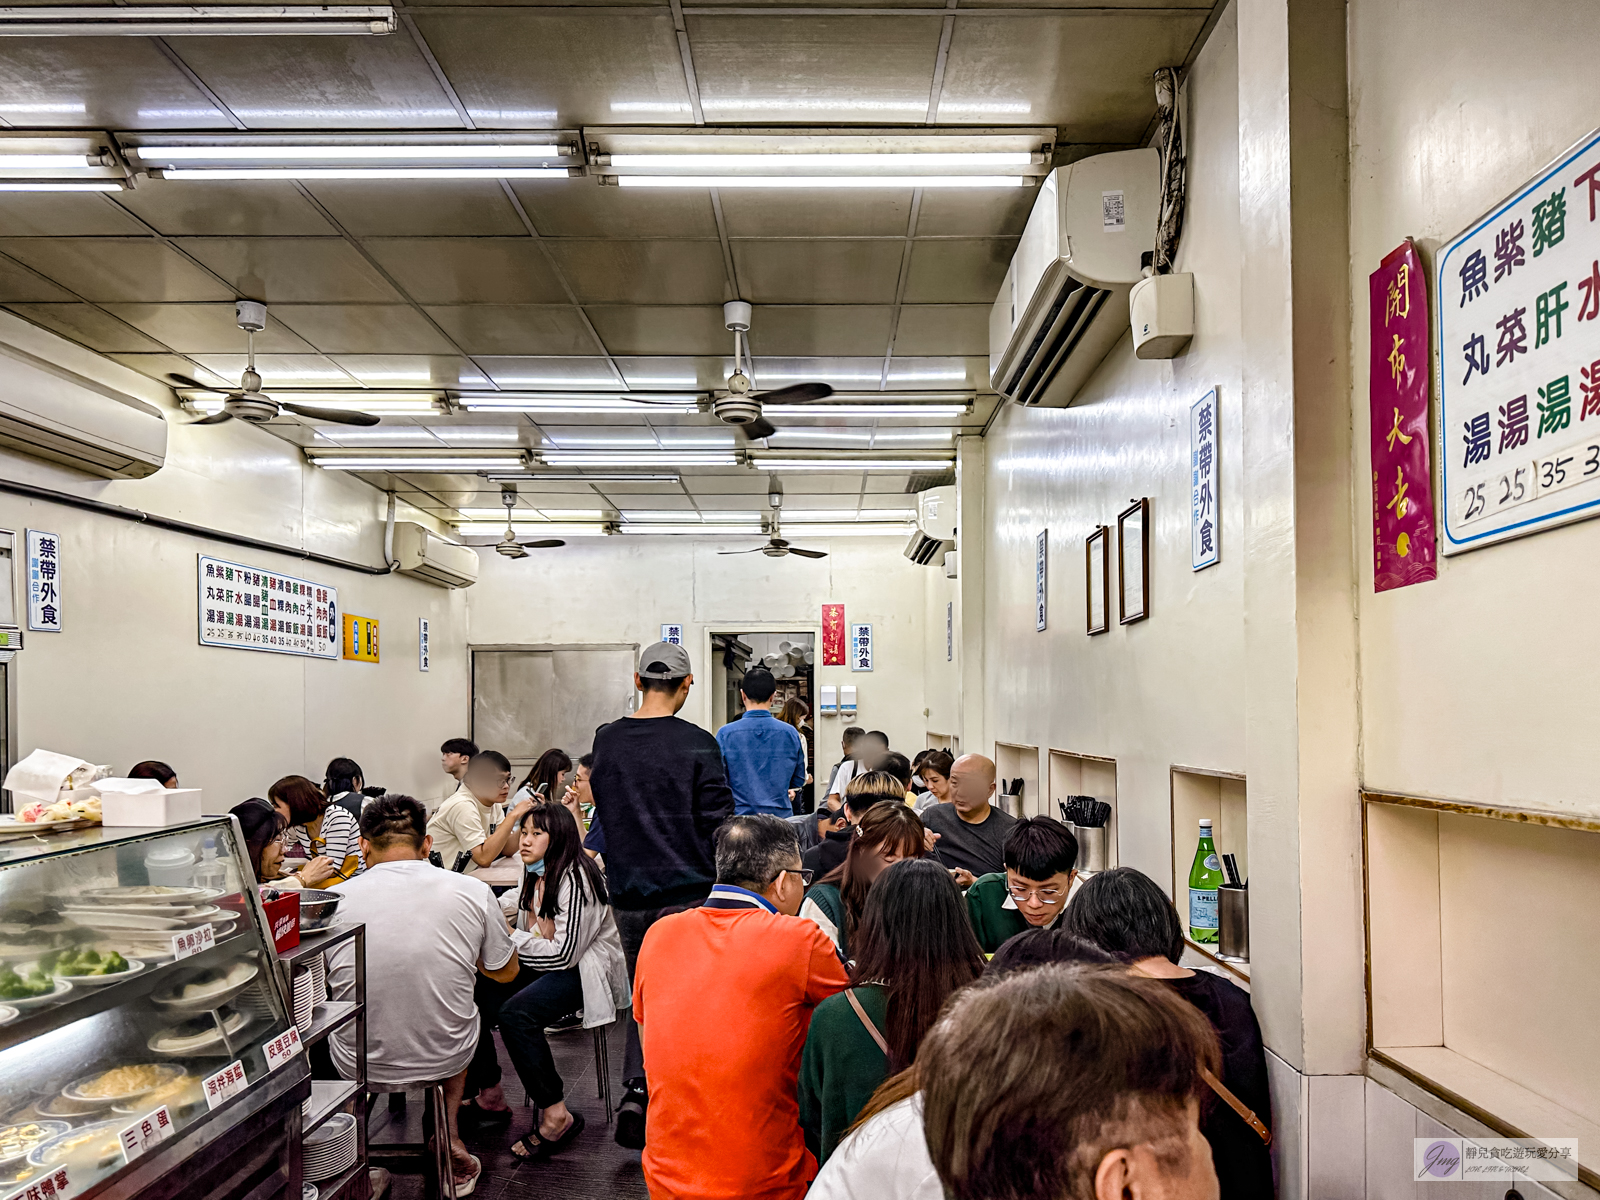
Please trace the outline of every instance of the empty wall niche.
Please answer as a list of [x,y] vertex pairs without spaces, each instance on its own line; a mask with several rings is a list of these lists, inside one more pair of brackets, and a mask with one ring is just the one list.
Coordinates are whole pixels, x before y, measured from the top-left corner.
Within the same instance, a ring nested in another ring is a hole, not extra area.
[[1600,1023],[1595,1020],[1600,977],[1600,819],[1369,794],[1363,796],[1370,1056],[1509,1137],[1577,1139],[1580,1178],[1591,1187],[1600,1186]]
[[957,758],[960,754],[960,741],[959,736],[928,731],[926,735],[926,745],[928,749],[945,751]]
[[1017,787],[1017,780],[1021,780],[1021,792],[997,796],[996,802],[1010,815],[1021,817],[1039,815],[1046,812],[1040,786],[1039,757],[1038,747],[996,742],[994,759],[997,771],[997,790],[1003,794]]
[[1172,896],[1186,927],[1186,941],[1192,950],[1220,965],[1233,976],[1246,981],[1250,978],[1250,963],[1221,958],[1218,944],[1199,945],[1187,937],[1189,898],[1188,882],[1197,847],[1200,818],[1208,818],[1212,821],[1213,840],[1218,856],[1234,854],[1242,880],[1249,880],[1246,793],[1245,776],[1199,768],[1173,766],[1171,770]]
[[1091,864],[1088,846],[1080,844],[1079,869],[1081,873],[1118,866],[1120,862],[1117,835],[1117,794],[1116,761],[1110,758],[1083,755],[1052,749],[1048,756],[1049,802],[1046,815],[1063,820],[1062,806],[1070,796],[1089,796],[1110,806],[1111,814],[1104,828],[1103,862]]

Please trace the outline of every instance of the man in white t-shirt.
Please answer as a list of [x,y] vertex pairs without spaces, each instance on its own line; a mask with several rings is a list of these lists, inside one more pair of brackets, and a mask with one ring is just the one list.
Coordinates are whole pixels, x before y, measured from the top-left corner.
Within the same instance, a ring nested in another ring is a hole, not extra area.
[[[361,846],[368,870],[342,887],[338,925],[366,924],[367,1081],[377,1089],[436,1082],[444,1085],[457,1198],[470,1195],[483,1168],[458,1137],[457,1118],[467,1068],[476,1049],[481,1023],[473,992],[478,973],[503,983],[516,978],[518,964],[504,919],[491,889],[479,880],[432,866],[426,858],[431,847],[424,806],[408,796],[388,795],[369,802],[361,816]],[[329,953],[329,991],[334,999],[351,999],[354,992],[354,950],[348,943]],[[351,1025],[329,1036],[333,1064],[347,1079],[355,1076],[356,1058]]]

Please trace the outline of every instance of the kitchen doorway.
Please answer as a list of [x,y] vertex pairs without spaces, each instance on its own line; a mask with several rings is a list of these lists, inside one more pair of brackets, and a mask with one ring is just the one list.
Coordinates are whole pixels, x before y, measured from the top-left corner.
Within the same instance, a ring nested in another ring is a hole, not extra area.
[[[714,731],[743,714],[743,703],[739,687],[746,671],[758,663],[773,671],[778,686],[769,707],[776,717],[791,698],[799,698],[811,712],[801,730],[806,746],[808,765],[816,762],[815,728],[816,710],[814,679],[815,669],[816,635],[812,631],[710,633],[712,676],[711,681],[712,727]],[[813,789],[809,784],[806,790],[807,804]]]

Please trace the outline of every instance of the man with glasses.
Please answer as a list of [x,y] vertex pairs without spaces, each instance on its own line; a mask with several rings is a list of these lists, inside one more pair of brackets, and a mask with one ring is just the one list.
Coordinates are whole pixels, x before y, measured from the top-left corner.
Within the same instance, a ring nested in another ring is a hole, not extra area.
[[980,876],[967,891],[967,905],[973,928],[985,953],[994,953],[1007,939],[1030,928],[1052,928],[1057,924],[1077,881],[1075,866],[1078,850],[1076,838],[1063,823],[1042,815],[1015,822],[1003,844],[1003,871]]
[[461,871],[472,865],[488,866],[504,855],[515,845],[514,829],[534,803],[526,799],[507,812],[504,807],[513,776],[508,758],[495,751],[482,751],[472,756],[464,773],[462,788],[440,805],[427,822],[427,831],[445,869]]
[[848,977],[829,938],[811,921],[796,920],[808,880],[792,825],[774,815],[733,817],[718,833],[715,851],[716,884],[701,907],[657,919],[645,936],[636,966],[633,1013],[641,1032],[650,1099],[642,1168],[653,1200],[745,1197],[766,1200],[802,1200],[817,1168],[800,1132],[797,1087],[800,1059],[814,1006],[848,986]]

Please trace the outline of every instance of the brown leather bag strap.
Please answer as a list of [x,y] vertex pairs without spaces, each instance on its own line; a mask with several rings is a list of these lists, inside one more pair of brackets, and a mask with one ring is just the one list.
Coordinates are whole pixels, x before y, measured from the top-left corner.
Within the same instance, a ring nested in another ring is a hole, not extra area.
[[890,1052],[886,1040],[868,1016],[853,989],[846,989],[844,995],[862,1024],[883,1053],[887,1056]]
[[1208,1086],[1244,1120],[1266,1145],[1270,1146],[1272,1141],[1272,1133],[1251,1109],[1250,1109],[1207,1068],[1201,1067],[1201,1073]]

